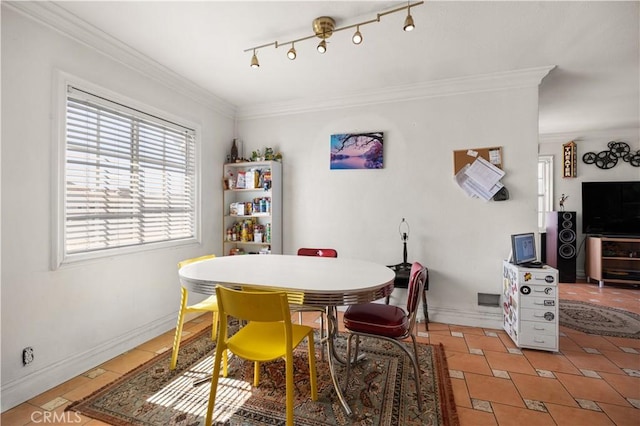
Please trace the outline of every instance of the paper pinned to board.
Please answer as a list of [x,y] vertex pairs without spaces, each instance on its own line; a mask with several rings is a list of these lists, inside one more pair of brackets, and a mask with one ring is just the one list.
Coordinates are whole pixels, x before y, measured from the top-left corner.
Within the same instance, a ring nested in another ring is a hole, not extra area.
[[506,173],[481,157],[479,157],[471,164],[467,164],[455,175],[455,179],[458,184],[465,192],[465,193],[473,198],[480,198],[488,202],[504,185],[499,181]]
[[494,165],[498,165],[498,166],[502,164],[501,154],[501,150],[499,149],[490,149],[489,152],[489,159],[490,163]]
[[479,185],[486,190],[488,190],[498,183],[499,181],[505,174],[503,170],[495,166],[488,161],[481,157],[479,157],[466,169],[465,174]]

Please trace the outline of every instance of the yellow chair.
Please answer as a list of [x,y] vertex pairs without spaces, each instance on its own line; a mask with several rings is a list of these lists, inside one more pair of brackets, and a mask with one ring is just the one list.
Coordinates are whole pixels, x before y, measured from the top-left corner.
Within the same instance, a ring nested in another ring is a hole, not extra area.
[[[313,328],[292,323],[286,292],[240,291],[217,286],[216,290],[220,319],[220,330],[218,334],[210,393],[205,424],[210,426],[212,422],[221,362],[227,350],[246,360],[254,361],[254,386],[258,386],[260,373],[260,363],[284,358],[286,363],[286,426],[293,426],[294,379],[293,374],[293,351],[306,337],[308,341],[308,354],[311,394],[312,400],[317,400],[316,372]],[[233,335],[228,336],[228,316],[249,322]]]
[[[215,340],[217,334],[218,320],[218,306],[216,296],[213,295],[198,303],[190,306],[187,305],[188,299],[188,292],[186,288],[181,287],[181,301],[174,338],[170,369],[172,370],[176,368],[185,315],[188,313],[205,312],[212,312],[213,316],[212,329],[212,340]],[[178,263],[178,269],[195,262],[208,259],[215,258],[215,255],[207,255],[182,261]]]

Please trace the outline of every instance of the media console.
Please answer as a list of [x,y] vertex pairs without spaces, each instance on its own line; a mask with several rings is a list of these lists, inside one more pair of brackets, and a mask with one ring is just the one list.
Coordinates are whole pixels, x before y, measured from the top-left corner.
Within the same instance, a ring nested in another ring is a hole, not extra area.
[[640,285],[640,236],[587,236],[585,271],[588,283],[592,279],[597,280],[600,287],[604,286],[605,282],[621,284]]

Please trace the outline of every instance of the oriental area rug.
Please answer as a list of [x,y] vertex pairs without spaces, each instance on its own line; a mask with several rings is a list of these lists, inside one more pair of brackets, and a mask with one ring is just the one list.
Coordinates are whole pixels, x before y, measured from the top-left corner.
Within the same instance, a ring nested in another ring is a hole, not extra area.
[[[352,368],[348,389],[345,395],[353,411],[352,417],[346,416],[338,400],[330,378],[327,362],[320,359],[320,346],[316,343],[318,401],[311,401],[305,341],[295,353],[295,401],[294,420],[296,425],[324,426],[329,425],[436,425],[459,426],[445,355],[442,346],[419,344],[419,353],[421,372],[422,411],[418,410],[412,364],[400,349],[383,340],[362,338],[360,349],[367,357]],[[135,369],[81,401],[75,402],[66,408],[113,425],[169,425],[192,426],[204,424],[210,387],[210,381],[195,387],[194,382],[211,374],[215,343],[210,340],[210,328],[198,333],[181,345],[176,371],[169,370],[171,350],[167,351]],[[229,360],[229,373],[227,378],[220,378],[214,415],[214,425],[285,425],[285,363],[281,360],[263,364],[258,388],[253,388],[253,363],[231,356]],[[336,342],[340,354],[346,352],[346,337],[340,334]],[[344,368],[336,363],[338,378],[345,380]]]
[[606,336],[640,339],[640,315],[627,311],[586,302],[570,300],[559,300],[559,324],[563,326],[587,333]]

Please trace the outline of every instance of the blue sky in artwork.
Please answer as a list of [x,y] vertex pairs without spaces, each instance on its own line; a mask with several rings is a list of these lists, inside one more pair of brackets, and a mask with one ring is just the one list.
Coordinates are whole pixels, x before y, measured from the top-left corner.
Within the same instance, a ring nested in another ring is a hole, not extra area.
[[[335,134],[331,136],[331,152],[335,153],[340,146],[344,137],[348,134]],[[347,155],[354,156],[361,155],[367,148],[357,147],[352,145],[341,151],[342,154]]]

